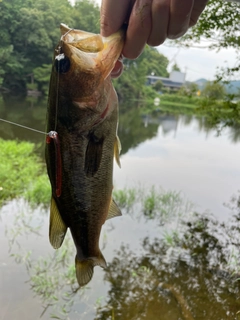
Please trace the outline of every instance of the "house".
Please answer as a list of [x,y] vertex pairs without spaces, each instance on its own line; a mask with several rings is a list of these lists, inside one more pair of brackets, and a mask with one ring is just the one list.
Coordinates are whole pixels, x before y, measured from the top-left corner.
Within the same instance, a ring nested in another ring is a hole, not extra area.
[[185,82],[185,78],[186,74],[178,71],[172,71],[169,76],[169,78],[161,77],[156,76],[152,75],[147,76],[147,85],[153,85],[159,80],[161,80],[163,84],[164,87],[167,88],[177,90],[182,87]]

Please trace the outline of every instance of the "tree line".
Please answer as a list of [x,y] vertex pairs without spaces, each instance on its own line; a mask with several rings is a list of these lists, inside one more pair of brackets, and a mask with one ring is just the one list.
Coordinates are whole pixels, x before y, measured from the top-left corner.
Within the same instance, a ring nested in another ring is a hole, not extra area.
[[73,8],[67,0],[40,0],[36,1],[32,0],[3,0],[0,4],[0,35],[1,39],[0,48],[0,86],[15,91],[21,91],[26,89],[27,83],[31,83],[35,79],[40,90],[48,78],[53,54],[53,50],[57,43],[60,36],[59,25],[62,22],[74,27],[94,32],[98,32],[99,8],[91,2],[85,1],[77,2]]
[[[9,90],[15,93],[26,92],[27,89],[36,89],[47,94],[52,61],[53,51],[60,37],[59,24],[64,23],[72,27],[99,34],[100,17],[98,5],[90,0],[77,0],[73,6],[66,0],[1,0],[0,5],[0,88]],[[233,47],[239,51],[240,39],[238,27],[240,20],[240,8],[238,4],[214,0],[210,0],[208,5],[198,22],[184,37],[173,43],[188,46],[204,38],[211,39],[211,47],[215,49]],[[158,52],[156,48],[146,47],[142,55],[134,61],[124,59],[125,71],[119,79],[115,80],[114,84],[120,99],[125,101],[140,100],[154,95],[154,90],[146,86],[146,76],[150,74],[167,77],[168,73],[167,68],[169,62],[167,58]],[[240,63],[238,60],[235,67],[227,72],[238,72]],[[161,82],[154,89],[159,92]],[[224,70],[224,75],[228,74]]]
[[[75,5],[71,5],[67,0],[1,0],[0,5],[0,87],[15,92],[13,93],[26,92],[26,89],[36,89],[47,94],[52,61],[53,51],[60,37],[59,24],[64,23],[72,27],[94,33],[99,33],[100,18],[99,7],[93,2],[89,0],[84,0],[76,1]],[[127,99],[135,97],[140,98],[144,96],[145,89],[146,75],[152,72],[156,75],[161,76],[168,76],[167,68],[168,64],[168,59],[157,51],[157,49],[147,47],[139,59],[132,61],[125,61],[125,71],[121,78],[115,83],[120,97]]]

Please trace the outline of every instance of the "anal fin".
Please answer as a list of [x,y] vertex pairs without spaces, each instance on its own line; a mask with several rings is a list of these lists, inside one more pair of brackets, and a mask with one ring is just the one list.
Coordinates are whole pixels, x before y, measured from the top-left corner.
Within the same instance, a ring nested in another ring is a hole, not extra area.
[[121,211],[114,200],[112,198],[111,201],[109,208],[108,215],[106,219],[106,220],[109,219],[119,216],[123,215],[122,214]]
[[55,201],[53,197],[52,197],[51,201],[50,214],[50,218],[49,235],[49,239],[52,246],[56,249],[60,248],[64,239],[65,235],[67,231],[67,227],[63,221],[60,214]]

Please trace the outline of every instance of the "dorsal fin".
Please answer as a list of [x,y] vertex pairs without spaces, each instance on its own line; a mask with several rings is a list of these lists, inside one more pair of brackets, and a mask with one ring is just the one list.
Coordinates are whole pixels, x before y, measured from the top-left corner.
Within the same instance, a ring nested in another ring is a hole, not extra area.
[[50,219],[49,234],[49,238],[50,242],[53,247],[53,248],[57,249],[61,246],[64,239],[65,235],[67,231],[67,227],[63,221],[60,214],[55,201],[53,197],[52,197],[51,201],[50,214]]
[[121,211],[114,200],[112,198],[111,201],[109,208],[108,215],[106,219],[106,220],[109,219],[119,216],[123,215],[122,214]]

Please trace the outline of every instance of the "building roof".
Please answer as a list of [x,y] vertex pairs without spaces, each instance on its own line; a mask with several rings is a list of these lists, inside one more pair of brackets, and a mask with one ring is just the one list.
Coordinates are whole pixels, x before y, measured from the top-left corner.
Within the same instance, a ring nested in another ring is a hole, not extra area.
[[153,84],[159,80],[161,80],[164,86],[167,87],[176,88],[180,88],[183,84],[183,82],[179,82],[170,80],[169,78],[155,76],[149,75],[151,76],[147,76],[147,83],[149,84]]

